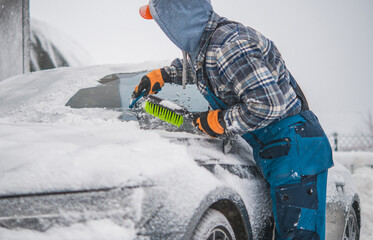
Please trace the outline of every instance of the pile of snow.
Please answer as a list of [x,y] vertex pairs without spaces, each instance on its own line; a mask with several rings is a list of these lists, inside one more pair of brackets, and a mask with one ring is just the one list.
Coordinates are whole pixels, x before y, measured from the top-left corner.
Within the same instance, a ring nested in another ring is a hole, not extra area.
[[360,239],[373,239],[373,230],[371,226],[373,226],[373,152],[334,152],[334,159],[345,166],[345,167],[351,171],[353,179],[360,197],[361,203],[361,216],[362,222],[361,231],[361,235]]
[[182,107],[170,101],[166,100],[162,100],[160,103],[160,105],[172,110],[181,110],[182,108]]

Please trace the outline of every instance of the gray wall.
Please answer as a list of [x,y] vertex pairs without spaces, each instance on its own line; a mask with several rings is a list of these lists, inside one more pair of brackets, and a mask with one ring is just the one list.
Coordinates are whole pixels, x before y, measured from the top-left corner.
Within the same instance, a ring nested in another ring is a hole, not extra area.
[[0,81],[12,76],[29,72],[30,68],[29,59],[29,40],[30,36],[29,17],[29,0],[0,0]]

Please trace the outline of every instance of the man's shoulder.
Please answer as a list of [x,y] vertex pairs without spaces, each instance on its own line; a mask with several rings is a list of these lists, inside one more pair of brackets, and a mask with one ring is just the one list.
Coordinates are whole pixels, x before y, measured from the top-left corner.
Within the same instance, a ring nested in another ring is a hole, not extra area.
[[250,45],[258,43],[265,37],[260,33],[254,29],[250,27],[245,26],[239,22],[230,21],[223,24],[215,30],[212,36],[210,43],[210,50],[214,49],[223,48],[235,42],[241,41],[239,42],[247,41]]
[[213,34],[211,40],[211,45],[223,45],[229,42],[235,41],[238,38],[242,31],[238,29],[243,27],[239,24],[234,22],[228,22],[223,25],[218,27]]
[[252,52],[253,50],[258,51],[262,49],[266,49],[271,41],[258,31],[253,28],[244,25],[240,23],[231,21],[224,24],[216,29],[212,36],[209,47],[208,51],[217,53],[218,52],[229,52],[237,48],[240,52],[243,51]]

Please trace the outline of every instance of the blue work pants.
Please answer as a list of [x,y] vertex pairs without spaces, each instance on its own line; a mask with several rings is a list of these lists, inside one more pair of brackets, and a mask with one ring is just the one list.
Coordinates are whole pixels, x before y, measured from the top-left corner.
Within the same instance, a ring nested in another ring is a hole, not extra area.
[[325,239],[325,216],[326,200],[327,170],[333,165],[331,148],[328,140],[316,117],[311,111],[307,110],[297,115],[285,118],[264,128],[247,133],[242,136],[253,148],[253,153],[256,163],[271,187],[271,197],[273,205],[273,211],[276,227],[276,239],[292,239],[321,240]]

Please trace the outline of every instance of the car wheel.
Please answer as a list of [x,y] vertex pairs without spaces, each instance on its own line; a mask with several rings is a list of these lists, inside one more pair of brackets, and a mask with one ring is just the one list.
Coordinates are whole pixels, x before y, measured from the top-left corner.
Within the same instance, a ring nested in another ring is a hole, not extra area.
[[209,209],[203,216],[195,229],[194,234],[192,240],[236,240],[233,230],[228,220],[223,214],[218,211],[213,209]]
[[343,240],[358,240],[359,238],[359,229],[357,217],[355,209],[352,207],[351,206],[347,220],[344,233]]

